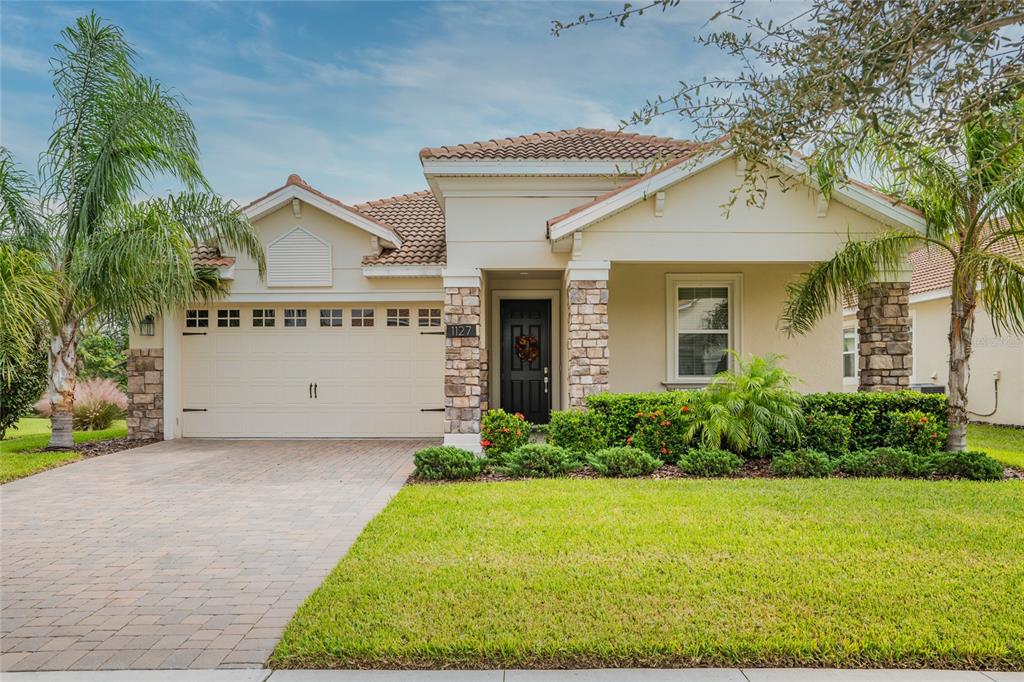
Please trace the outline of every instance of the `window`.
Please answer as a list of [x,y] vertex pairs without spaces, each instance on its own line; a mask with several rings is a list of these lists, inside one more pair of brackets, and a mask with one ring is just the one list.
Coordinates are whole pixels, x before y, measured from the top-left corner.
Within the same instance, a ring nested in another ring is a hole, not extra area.
[[420,308],[418,311],[418,327],[441,327],[441,309],[426,309]]
[[186,328],[207,328],[209,325],[209,319],[208,310],[201,310],[191,309],[186,311],[186,319],[185,324]]
[[217,311],[217,326],[220,328],[224,328],[229,327],[236,328],[240,326],[240,311],[237,309],[222,309]]
[[320,309],[320,327],[341,327],[343,322],[343,314],[342,309],[338,308],[333,309]]
[[858,370],[857,341],[857,330],[851,327],[843,329],[843,379],[856,379]]
[[253,309],[252,314],[252,327],[275,327],[275,309]]
[[284,327],[306,327],[306,309],[284,309]]
[[351,327],[374,327],[374,309],[359,309],[357,308],[352,310],[351,315]]
[[410,326],[410,313],[409,309],[392,309],[387,309],[386,324],[389,327],[406,327]]
[[738,295],[741,275],[668,275],[669,329],[670,336],[668,366],[670,382],[684,380],[703,381],[730,367],[729,349],[739,350],[737,325]]

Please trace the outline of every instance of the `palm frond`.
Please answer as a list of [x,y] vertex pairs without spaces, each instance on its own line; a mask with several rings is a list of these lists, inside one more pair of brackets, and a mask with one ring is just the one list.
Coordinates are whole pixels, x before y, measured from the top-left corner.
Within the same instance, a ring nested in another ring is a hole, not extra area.
[[990,317],[994,331],[998,334],[1006,331],[1019,335],[1024,335],[1024,260],[1015,259],[1003,254],[973,251],[962,255],[955,274],[963,280],[956,284],[965,292],[977,284],[978,297]]
[[61,282],[60,277],[48,267],[43,254],[26,249],[15,248],[11,243],[0,242],[0,319],[3,325],[2,334],[4,339],[0,346],[0,371],[6,375],[12,368],[20,365],[22,361],[35,347],[42,324],[55,329],[59,313]]
[[845,297],[885,273],[896,272],[900,270],[909,251],[926,241],[917,231],[888,231],[868,240],[851,240],[828,261],[817,263],[786,285],[787,299],[782,317],[782,327],[790,336],[807,333],[826,314],[840,306]]
[[35,201],[36,189],[33,179],[16,163],[10,150],[4,146],[0,146],[0,237],[6,241],[30,239],[40,228],[40,218]]
[[258,267],[260,276],[265,276],[266,269],[265,256],[261,240],[246,217],[234,202],[219,197],[209,193],[183,193],[167,198],[167,210],[188,234],[193,245],[215,245],[222,248],[226,247],[235,252],[240,252],[252,258]]

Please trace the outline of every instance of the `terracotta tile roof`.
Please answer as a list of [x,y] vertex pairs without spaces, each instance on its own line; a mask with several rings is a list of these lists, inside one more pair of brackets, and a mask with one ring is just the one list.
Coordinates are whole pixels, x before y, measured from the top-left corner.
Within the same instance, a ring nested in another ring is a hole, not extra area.
[[419,154],[421,159],[522,159],[545,160],[644,160],[659,156],[671,158],[691,151],[698,145],[692,141],[591,128],[574,129],[535,133],[513,137],[422,149]]
[[444,265],[446,261],[445,218],[432,192],[426,190],[368,202],[355,206],[360,212],[388,226],[402,238],[402,246],[397,249],[386,249],[378,256],[368,256],[362,261],[368,265]]
[[192,247],[192,262],[194,266],[211,267],[232,266],[235,262],[235,258],[221,255],[219,248],[213,246],[201,245]]

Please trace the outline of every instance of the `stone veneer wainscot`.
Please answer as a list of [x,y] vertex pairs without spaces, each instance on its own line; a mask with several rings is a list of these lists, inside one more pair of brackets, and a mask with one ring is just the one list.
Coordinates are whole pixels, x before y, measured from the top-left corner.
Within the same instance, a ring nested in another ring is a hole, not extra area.
[[909,388],[913,365],[909,305],[909,282],[886,282],[867,285],[859,292],[858,321],[859,351],[859,391],[895,391]]
[[163,438],[163,386],[164,366],[163,349],[130,349],[127,361],[127,379],[128,397],[127,422],[129,438],[137,439]]

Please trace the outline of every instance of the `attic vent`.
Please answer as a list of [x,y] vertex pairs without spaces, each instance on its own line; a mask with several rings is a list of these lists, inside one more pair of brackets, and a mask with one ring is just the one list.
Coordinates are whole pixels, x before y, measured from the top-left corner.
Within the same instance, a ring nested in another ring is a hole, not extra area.
[[291,286],[295,287],[332,285],[332,262],[330,245],[301,227],[297,227],[269,245],[267,252],[267,281],[269,286]]

